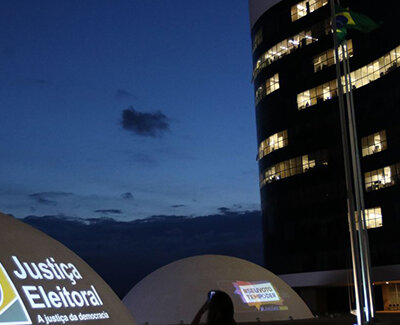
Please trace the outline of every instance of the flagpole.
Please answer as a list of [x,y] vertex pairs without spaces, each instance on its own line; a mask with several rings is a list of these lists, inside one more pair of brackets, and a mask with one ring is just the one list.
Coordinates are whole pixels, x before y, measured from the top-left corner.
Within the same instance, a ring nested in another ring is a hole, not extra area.
[[357,323],[361,325],[365,324],[365,316],[361,309],[361,302],[364,301],[361,280],[361,274],[359,248],[357,239],[354,203],[354,194],[351,173],[351,164],[349,154],[349,144],[348,131],[345,112],[343,94],[343,89],[341,79],[341,75],[340,62],[338,52],[338,42],[336,32],[337,28],[335,16],[335,5],[334,0],[330,0],[331,18],[333,30],[333,36],[336,61],[336,68],[337,86],[340,118],[342,138],[342,142],[344,158],[345,176],[347,196],[347,203],[349,227],[351,248],[353,269],[354,288],[356,301]]
[[346,49],[347,45],[341,44],[343,68],[344,74],[346,100],[347,106],[348,122],[350,146],[350,150],[352,162],[353,178],[355,193],[355,203],[358,219],[355,224],[358,224],[357,237],[359,244],[360,254],[361,272],[364,306],[364,310],[366,317],[366,321],[368,322],[370,318],[370,309],[371,311],[369,296],[367,273],[367,254],[365,246],[365,241],[363,240],[366,229],[364,214],[364,208],[361,203],[363,198],[362,185],[360,180],[361,176],[359,169],[359,158],[358,151],[356,127],[354,109],[354,103],[352,100],[351,78]]
[[365,216],[365,207],[360,160],[356,124],[352,81],[351,79],[348,47],[342,45],[342,53],[346,53],[343,57],[343,62],[344,66],[347,71],[349,90],[347,94],[349,101],[349,121],[351,121],[350,128],[354,141],[354,148],[352,151],[353,155],[353,165],[355,169],[355,175],[354,179],[358,195],[357,200],[358,200],[357,207],[359,218],[359,224],[361,224],[359,235],[360,245],[362,252],[362,261],[363,265],[362,269],[364,278],[363,282],[365,286],[364,290],[365,298],[365,305],[368,306],[367,317],[373,319],[375,315],[374,300],[372,287],[370,251],[369,246],[368,234]]
[[[346,94],[350,141],[353,172],[353,178],[355,190],[356,206],[359,220],[358,221],[359,228],[357,232],[360,250],[361,260],[361,271],[363,284],[364,302],[364,310],[367,322],[375,316],[373,291],[372,288],[371,265],[369,244],[367,226],[365,216],[365,207],[360,159],[356,124],[353,91],[353,87],[352,83],[348,49],[347,45],[341,44],[342,51],[343,65],[346,88]],[[339,5],[341,0],[337,0]]]

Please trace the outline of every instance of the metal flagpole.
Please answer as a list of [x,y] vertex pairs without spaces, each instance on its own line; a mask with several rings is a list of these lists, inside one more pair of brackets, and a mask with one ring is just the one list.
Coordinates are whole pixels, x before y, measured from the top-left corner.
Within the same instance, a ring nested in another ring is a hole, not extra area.
[[357,136],[356,136],[354,108],[352,104],[350,93],[352,93],[351,86],[351,77],[348,64],[346,49],[347,46],[342,44],[341,47],[342,53],[342,57],[346,95],[347,109],[351,157],[352,161],[353,179],[354,183],[356,208],[358,219],[356,222],[358,224],[357,239],[359,243],[360,254],[361,272],[364,304],[364,312],[366,316],[366,321],[368,322],[370,318],[369,296],[367,275],[366,272],[366,256],[365,243],[363,239],[363,233],[366,231],[364,226],[363,215],[364,212],[361,206],[361,198],[363,195],[360,179],[360,174],[358,168],[359,164],[358,163],[359,159],[358,155]]
[[[372,287],[370,251],[369,246],[368,234],[365,216],[365,208],[360,161],[355,115],[353,92],[353,88],[350,71],[349,55],[347,46],[342,46],[342,52],[345,54],[343,62],[348,74],[349,92],[348,90],[349,104],[349,114],[351,114],[351,118],[352,124],[351,129],[353,133],[354,143],[354,165],[356,172],[355,182],[357,178],[358,184],[355,188],[358,188],[358,198],[359,202],[357,212],[358,210],[360,228],[359,233],[362,250],[363,250],[363,271],[365,288],[364,289],[366,301],[365,304],[370,307],[366,310],[368,317],[373,319],[375,315],[374,300]],[[343,50],[344,47],[345,52]]]
[[344,156],[345,177],[347,196],[347,202],[349,225],[352,258],[354,286],[356,302],[357,321],[358,325],[365,324],[365,315],[361,310],[361,303],[364,301],[363,296],[364,296],[361,282],[361,274],[359,248],[357,237],[354,202],[354,193],[352,181],[351,164],[349,154],[349,138],[344,105],[343,90],[341,79],[341,75],[340,62],[338,52],[338,42],[336,33],[337,27],[335,16],[335,5],[334,0],[330,0],[331,18],[333,30],[334,50],[335,50],[336,64],[337,88],[338,92],[339,108],[341,127],[343,152]]

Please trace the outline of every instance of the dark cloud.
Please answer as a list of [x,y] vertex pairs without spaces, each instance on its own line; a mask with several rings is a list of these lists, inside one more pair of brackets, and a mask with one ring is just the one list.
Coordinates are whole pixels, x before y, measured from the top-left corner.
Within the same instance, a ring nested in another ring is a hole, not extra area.
[[171,205],[172,208],[178,208],[185,207],[185,205],[181,204],[177,204],[175,205]]
[[134,197],[132,193],[130,192],[125,192],[127,193],[124,193],[120,196],[124,199],[133,199]]
[[29,195],[29,197],[36,201],[36,202],[45,205],[57,206],[57,199],[60,198],[73,195],[72,193],[62,192],[41,192],[39,193],[34,193]]
[[231,210],[229,208],[225,207],[221,207],[217,209],[219,210],[218,211],[221,213],[225,214],[230,212]]
[[118,98],[130,98],[134,97],[134,95],[128,91],[124,89],[120,89],[122,88],[118,89],[117,90],[115,94],[115,97]]
[[110,218],[78,219],[58,216],[36,217],[27,217],[23,221],[37,228],[63,243],[90,264],[114,290],[121,298],[139,281],[147,275],[162,266],[179,259],[191,256],[205,254],[215,254],[233,256],[245,259],[258,264],[263,264],[263,253],[261,219],[261,211],[246,211],[239,213],[219,214],[193,218],[182,216],[154,216],[149,218],[127,222],[116,221]]
[[218,211],[223,214],[228,215],[226,214],[238,213],[242,213],[244,209],[242,205],[240,204],[233,204],[232,206],[228,208],[229,207],[222,207],[218,208]]
[[99,209],[94,211],[95,213],[110,214],[122,214],[122,210],[116,209]]
[[53,200],[48,199],[40,195],[37,195],[33,194],[29,196],[34,199],[36,202],[41,204],[46,205],[56,206],[57,204],[57,202]]
[[132,106],[127,109],[123,110],[122,115],[122,127],[126,130],[138,135],[143,136],[155,137],[160,136],[165,132],[169,130],[169,124],[168,119],[162,112],[158,111],[154,113],[149,113],[136,111]]
[[54,191],[50,191],[52,192],[45,192],[35,193],[31,195],[41,195],[53,198],[57,198],[62,197],[71,196],[74,194],[70,192]]

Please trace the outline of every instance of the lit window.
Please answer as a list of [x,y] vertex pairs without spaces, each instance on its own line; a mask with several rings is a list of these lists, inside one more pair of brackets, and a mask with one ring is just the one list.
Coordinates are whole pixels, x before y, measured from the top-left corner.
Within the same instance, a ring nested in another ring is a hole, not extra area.
[[375,208],[367,209],[365,211],[365,218],[367,229],[373,228],[382,227],[383,223],[382,222],[382,214],[380,206]]
[[279,89],[279,76],[276,72],[276,74],[266,80],[265,84],[259,87],[256,91],[255,97],[256,99],[256,106],[260,101],[260,100],[274,91],[278,89]]
[[399,182],[400,168],[400,163],[392,165],[386,167],[371,171],[364,174],[365,188],[367,192],[377,190],[397,184]]
[[[350,73],[350,76],[353,90],[363,86],[385,75],[400,66],[400,46],[399,46],[375,61]],[[336,79],[327,83],[305,91],[297,95],[297,101],[298,109],[301,110],[320,102],[328,100],[335,96],[337,88]],[[346,92],[344,78],[343,75],[342,80],[343,91]]]
[[300,109],[309,107],[311,104],[311,98],[310,91],[308,90],[304,92],[297,95],[297,101],[299,110]]
[[253,44],[253,52],[255,51],[258,46],[262,43],[263,39],[263,32],[261,28],[255,35],[254,37]]
[[337,87],[336,80],[333,80],[322,85],[306,91],[301,93],[297,95],[297,99],[298,109],[301,110],[307,108],[312,105],[331,99],[333,97],[337,96]]
[[257,159],[259,160],[273,151],[284,147],[288,145],[288,139],[287,130],[286,130],[279,132],[272,135],[260,143],[259,147],[259,151]]
[[386,133],[384,129],[381,131],[373,134],[362,138],[361,140],[362,148],[362,155],[363,157],[374,154],[381,151],[385,150],[387,147]]
[[268,168],[262,173],[260,175],[260,188],[268,184],[279,180],[285,178],[299,174],[308,172],[310,170],[316,167],[328,166],[328,161],[326,151],[324,151],[315,153],[301,156],[284,161],[276,164]]
[[[314,72],[316,72],[322,70],[323,68],[331,66],[335,64],[336,62],[334,49],[330,49],[314,57],[313,62],[314,68]],[[348,40],[346,45],[348,49],[349,57],[353,57],[353,50],[352,41]],[[341,47],[338,50],[340,61],[344,60],[343,59],[343,55]]]
[[292,22],[293,22],[322,7],[328,4],[328,0],[308,0],[306,1],[302,1],[291,7],[291,16]]
[[369,83],[376,80],[397,68],[400,64],[400,45],[385,55],[380,58],[357,70],[351,73],[351,77],[352,83],[354,88],[358,88],[368,84]]
[[279,89],[279,76],[280,75],[276,74],[275,75],[268,79],[267,78],[266,85],[266,95],[267,95],[278,89]]
[[329,20],[326,20],[312,27],[308,30],[300,32],[300,33],[293,36],[278,43],[273,46],[259,57],[255,64],[253,71],[253,79],[257,77],[261,70],[265,68],[273,62],[276,61],[303,46],[308,45],[314,42],[318,41],[319,38],[330,33],[330,29]]
[[[366,228],[368,229],[381,227],[383,226],[382,217],[381,207],[374,207],[376,208],[365,209],[365,220]],[[356,222],[357,230],[359,229],[358,226],[358,215],[356,211]]]

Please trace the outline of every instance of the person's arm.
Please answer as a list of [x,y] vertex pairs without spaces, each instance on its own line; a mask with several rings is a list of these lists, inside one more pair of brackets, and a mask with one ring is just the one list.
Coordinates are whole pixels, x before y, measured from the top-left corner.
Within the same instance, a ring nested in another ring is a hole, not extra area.
[[208,307],[208,301],[206,301],[202,307],[199,310],[195,316],[191,324],[192,325],[199,325],[202,315],[207,311]]

